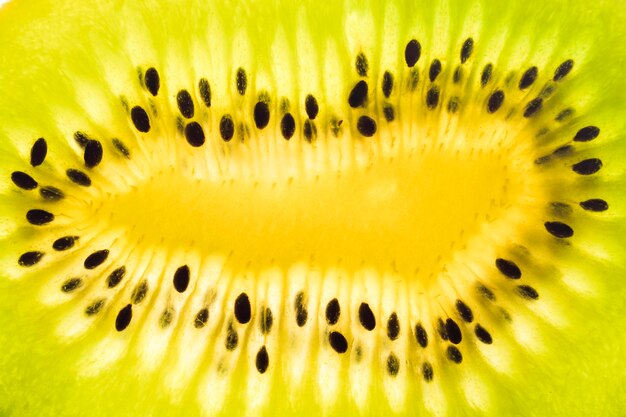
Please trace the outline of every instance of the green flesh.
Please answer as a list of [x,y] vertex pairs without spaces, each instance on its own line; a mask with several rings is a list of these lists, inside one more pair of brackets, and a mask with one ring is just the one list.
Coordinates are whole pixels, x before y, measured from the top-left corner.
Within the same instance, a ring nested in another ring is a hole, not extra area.
[[[66,4],[12,1],[0,9],[0,229],[0,416],[268,415],[457,415],[618,416],[625,402],[626,290],[625,218],[626,158],[623,24],[626,8],[617,1],[561,5],[529,0],[504,6],[495,1],[457,2],[352,2],[330,6],[312,2],[203,2],[199,5],[105,2]],[[91,168],[74,136],[80,131],[102,144],[102,161]],[[350,91],[361,79],[369,84],[368,100],[355,109],[348,105]],[[312,137],[307,136],[306,95],[314,94],[320,107]],[[30,162],[32,144],[42,136],[48,144],[45,161],[35,168]],[[25,216],[30,209],[46,209],[56,217],[47,225],[30,225]],[[186,119],[176,102],[182,88],[193,97],[194,115]],[[452,324],[446,341],[437,333],[438,319],[456,322],[463,339],[456,343]],[[593,157],[603,161],[599,171],[581,176],[572,167]],[[408,68],[404,50],[411,39],[419,40],[420,55],[413,69]],[[254,108],[268,102],[270,118],[266,128],[255,127]],[[234,137],[224,142],[218,126],[226,113],[234,119]],[[65,172],[70,168],[83,171],[92,179],[89,188],[70,181]],[[39,183],[28,191],[10,179],[15,172],[25,172]],[[192,121],[203,127],[204,141],[200,146],[184,136]],[[135,105],[145,109],[151,123],[144,133],[132,116]],[[54,251],[52,242],[64,236],[79,236],[74,248]],[[325,311],[334,297],[342,305],[338,323],[330,323]],[[286,141],[280,122],[287,112],[294,117],[295,134]],[[579,203],[593,198],[607,201],[608,211],[584,210]],[[537,66],[537,80],[524,90],[518,88],[525,70]],[[149,67],[158,70],[160,86],[155,96],[145,78]],[[599,134],[590,141],[572,140],[586,126],[598,126]],[[45,253],[34,266],[19,265],[18,258],[29,252]],[[211,87],[211,106],[204,104],[199,81],[206,77]],[[540,96],[544,105],[535,115],[524,117],[527,104]],[[251,304],[250,322],[235,301],[245,292]],[[346,353],[332,348],[334,331],[346,336]],[[562,79],[553,80],[558,67],[571,58],[575,65]],[[89,254],[109,250],[101,265],[87,267]],[[60,201],[41,198],[45,186],[62,190]],[[429,90],[436,85],[440,94],[436,108],[428,109]],[[395,312],[400,328],[397,338],[389,336],[389,319]],[[394,76],[388,99],[382,88],[385,70]],[[114,288],[108,282],[122,264],[127,272]],[[272,329],[261,331],[266,307],[272,310]],[[428,332],[425,349],[415,336],[418,323]],[[376,324],[371,332],[362,304],[370,305]],[[362,117],[372,117],[377,131],[369,138]],[[433,83],[429,73],[434,58],[443,64]],[[463,318],[457,299],[472,309],[472,319]],[[236,77],[240,67],[247,75],[245,94]],[[492,77],[481,87],[485,65],[493,64]],[[462,56],[467,38],[473,39],[472,52]],[[189,266],[189,284],[176,271]],[[459,364],[450,359],[456,348],[463,355]],[[505,94],[501,107],[495,106],[497,90]],[[394,109],[394,121],[384,120],[389,105]],[[433,370],[432,381],[424,376],[425,365]],[[130,304],[132,321],[123,323]]]

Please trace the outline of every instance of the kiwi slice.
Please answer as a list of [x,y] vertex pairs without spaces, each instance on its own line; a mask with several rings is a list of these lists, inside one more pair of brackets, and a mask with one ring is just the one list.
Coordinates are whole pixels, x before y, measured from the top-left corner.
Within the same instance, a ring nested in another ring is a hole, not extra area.
[[621,2],[555,4],[539,1],[348,1],[340,3],[273,1],[130,2],[14,0],[0,8],[0,319],[0,414],[13,416],[460,415],[618,415],[623,412],[626,287],[625,237],[626,79],[622,73],[626,55],[623,44],[625,8]]

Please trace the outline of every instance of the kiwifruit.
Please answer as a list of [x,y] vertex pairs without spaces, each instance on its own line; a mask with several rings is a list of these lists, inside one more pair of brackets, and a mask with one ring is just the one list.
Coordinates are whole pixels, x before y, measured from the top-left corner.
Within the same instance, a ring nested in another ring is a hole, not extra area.
[[12,1],[0,8],[0,246],[0,414],[10,416],[380,415],[615,416],[623,414],[626,290],[624,197],[626,152],[625,8],[623,2],[463,1],[168,1]]

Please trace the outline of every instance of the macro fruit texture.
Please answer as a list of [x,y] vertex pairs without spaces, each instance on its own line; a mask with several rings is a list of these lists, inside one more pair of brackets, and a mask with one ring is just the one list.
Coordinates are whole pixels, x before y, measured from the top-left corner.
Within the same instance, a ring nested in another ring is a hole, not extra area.
[[356,1],[334,2],[248,1],[72,1],[14,0],[0,8],[0,407],[2,416],[256,416],[260,415],[535,416],[620,416],[626,399],[626,286],[625,221],[626,154],[625,6],[618,1],[551,3],[539,1]]

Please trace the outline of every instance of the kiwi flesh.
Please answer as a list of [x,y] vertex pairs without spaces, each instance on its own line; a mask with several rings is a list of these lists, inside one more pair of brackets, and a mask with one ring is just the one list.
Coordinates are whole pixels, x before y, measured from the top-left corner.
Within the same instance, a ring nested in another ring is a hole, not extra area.
[[200,2],[13,1],[0,8],[0,121],[0,396],[0,414],[9,416],[272,415],[621,415],[625,399],[623,355],[626,346],[625,223],[624,219],[626,82],[622,74],[626,51],[622,44],[625,7],[619,2],[552,4],[531,0],[504,5],[495,1],[348,1],[331,5],[308,1]]

